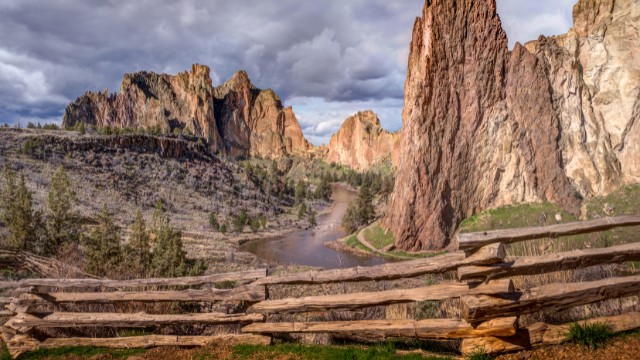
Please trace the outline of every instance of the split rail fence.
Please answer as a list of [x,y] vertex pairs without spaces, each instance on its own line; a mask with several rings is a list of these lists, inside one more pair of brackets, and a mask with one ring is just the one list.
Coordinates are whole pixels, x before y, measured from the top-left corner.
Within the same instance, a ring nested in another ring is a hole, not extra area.
[[[514,351],[561,343],[565,340],[569,326],[540,323],[524,327],[519,326],[520,316],[541,311],[559,311],[606,300],[640,295],[640,276],[633,275],[588,282],[552,284],[524,290],[516,289],[511,278],[600,265],[640,261],[640,242],[604,248],[579,250],[540,256],[507,259],[506,245],[531,240],[597,232],[620,227],[640,225],[640,216],[628,216],[575,223],[457,235],[459,251],[435,257],[368,267],[309,272],[267,277],[267,269],[197,277],[122,281],[87,278],[83,279],[29,279],[13,282],[0,282],[0,289],[12,292],[12,297],[0,298],[4,308],[0,313],[0,335],[13,356],[32,350],[74,345],[121,348],[168,346],[204,346],[219,343],[270,344],[273,336],[284,334],[324,333],[377,340],[392,338],[421,339],[460,339],[462,354],[482,349],[490,353]],[[336,310],[349,311],[379,306],[426,301],[437,301],[459,297],[464,319],[330,321],[326,322],[269,322],[270,315],[312,313]],[[419,288],[269,300],[269,287],[275,286],[393,280],[456,272],[458,281]],[[208,336],[149,335],[111,338],[67,337],[44,337],[37,330],[92,327],[123,328],[159,328],[172,325],[218,325],[240,324],[240,333]],[[66,312],[64,307],[95,304],[162,303],[220,303],[244,303],[243,313],[201,313],[169,314],[85,312]],[[614,333],[640,328],[640,312],[585,320],[609,324]],[[217,289],[214,285],[223,282],[244,284],[231,289]]]

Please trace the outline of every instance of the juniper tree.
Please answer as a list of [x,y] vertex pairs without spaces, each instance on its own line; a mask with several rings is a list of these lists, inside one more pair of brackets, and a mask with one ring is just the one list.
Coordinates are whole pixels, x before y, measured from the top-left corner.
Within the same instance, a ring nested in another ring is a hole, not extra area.
[[297,204],[301,204],[299,203],[303,202],[306,197],[307,193],[307,185],[303,180],[299,180],[296,185],[295,188],[295,203]]
[[70,180],[63,167],[59,167],[53,175],[47,201],[47,219],[46,223],[47,233],[47,239],[44,250],[44,254],[51,255],[55,254],[63,243],[75,243],[79,242],[80,230],[78,215],[73,211],[73,207],[76,201],[76,195],[74,191]]
[[141,212],[139,210],[136,214],[135,220],[131,228],[131,236],[129,242],[124,249],[125,262],[130,269],[130,274],[134,277],[145,277],[147,276],[151,266],[151,258],[150,235]]
[[309,221],[310,226],[314,227],[317,226],[316,214],[315,210],[311,210],[309,213],[308,221]]
[[182,235],[181,231],[177,230],[170,224],[170,220],[162,214],[158,220],[159,221],[152,231],[155,235],[156,239],[156,243],[152,253],[151,268],[151,275],[155,277],[171,277],[194,276],[203,274],[207,267],[200,261],[194,261],[187,259],[186,254],[183,248]]
[[85,238],[84,245],[85,267],[88,273],[101,277],[108,276],[112,276],[119,273],[123,258],[120,232],[105,204],[101,212],[96,215],[99,225],[92,230],[88,237]]
[[298,219],[301,220],[302,220],[307,211],[307,207],[304,201],[303,201],[299,208],[298,213]]
[[7,238],[3,245],[12,248],[25,251],[36,252],[39,246],[39,241],[41,233],[41,217],[39,213],[33,209],[32,193],[27,188],[24,174],[20,174],[20,180],[16,185],[16,174],[6,165],[4,172],[4,185],[2,189],[2,217],[3,223],[9,228],[9,233]]

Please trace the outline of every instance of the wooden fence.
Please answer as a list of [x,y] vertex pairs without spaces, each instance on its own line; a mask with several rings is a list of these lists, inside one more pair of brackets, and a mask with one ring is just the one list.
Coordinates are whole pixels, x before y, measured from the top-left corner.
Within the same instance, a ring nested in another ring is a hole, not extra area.
[[[13,282],[0,282],[0,289],[12,292],[12,297],[0,298],[4,308],[0,313],[0,335],[13,356],[36,349],[78,345],[120,348],[170,346],[203,346],[217,343],[270,344],[272,336],[283,334],[324,333],[376,340],[392,338],[421,339],[462,339],[461,352],[468,353],[481,348],[490,353],[520,350],[560,343],[567,337],[568,325],[538,323],[524,327],[519,326],[520,316],[541,311],[558,311],[606,300],[640,295],[640,276],[634,275],[587,282],[550,284],[528,289],[516,289],[512,280],[515,276],[537,275],[568,269],[579,269],[598,265],[640,261],[640,242],[598,249],[577,250],[540,256],[507,259],[506,244],[544,238],[596,232],[617,227],[640,225],[640,217],[634,216],[533,228],[505,230],[457,235],[460,251],[435,257],[368,267],[309,272],[267,277],[267,270],[171,279],[145,279],[126,281],[95,279],[29,279]],[[371,307],[427,301],[438,301],[455,298],[460,299],[463,319],[333,321],[317,322],[272,322],[272,315],[317,313],[335,310],[352,311]],[[416,288],[269,300],[269,287],[276,286],[393,280],[454,272],[458,281]],[[240,324],[239,333],[208,336],[151,335],[109,338],[60,338],[43,335],[42,329],[99,327],[114,328],[161,328],[173,325],[218,325]],[[243,313],[211,312],[175,314],[69,312],[64,309],[94,304],[171,303],[178,302],[203,304],[224,302],[245,304]],[[640,328],[640,313],[631,313],[587,320],[607,323],[615,333]],[[239,284],[232,289],[216,289],[215,285],[222,282]]]

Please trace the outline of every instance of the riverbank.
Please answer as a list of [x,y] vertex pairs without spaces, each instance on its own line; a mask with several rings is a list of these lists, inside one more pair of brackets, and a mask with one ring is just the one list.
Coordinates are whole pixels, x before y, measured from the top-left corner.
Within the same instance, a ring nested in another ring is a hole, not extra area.
[[377,265],[386,262],[384,258],[359,256],[351,252],[342,252],[340,248],[331,248],[324,245],[328,242],[334,242],[348,235],[341,225],[343,217],[349,205],[357,196],[356,192],[345,184],[338,183],[333,185],[332,203],[330,207],[317,216],[317,226],[313,228],[277,234],[265,238],[263,233],[258,238],[251,241],[243,241],[239,246],[240,251],[248,252],[271,264],[292,264],[330,269],[334,269],[346,267],[367,266]]

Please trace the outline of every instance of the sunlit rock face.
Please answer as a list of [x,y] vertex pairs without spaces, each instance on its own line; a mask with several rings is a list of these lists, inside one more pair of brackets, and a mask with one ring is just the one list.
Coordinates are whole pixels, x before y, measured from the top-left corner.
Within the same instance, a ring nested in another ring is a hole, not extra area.
[[348,166],[361,171],[369,169],[373,165],[392,159],[392,155],[395,145],[399,138],[399,134],[388,132],[382,128],[378,117],[373,111],[364,111],[356,114],[345,120],[339,131],[332,136],[327,148],[326,161]]
[[496,11],[495,0],[430,0],[425,3],[422,16],[416,20],[411,46],[403,116],[403,134],[399,145],[398,176],[384,224],[393,230],[400,248],[411,250],[440,249],[448,245],[458,225],[463,219],[487,208],[522,202],[552,201],[576,212],[580,199],[607,193],[623,184],[640,181],[640,99],[640,60],[638,56],[640,23],[640,1],[580,0],[574,9],[575,28],[565,35],[540,39],[509,51],[506,36]]
[[87,93],[69,105],[64,116],[63,127],[72,128],[79,122],[99,127],[134,128],[158,128],[165,132],[186,132],[206,139],[211,150],[233,157],[251,157],[276,158],[293,155],[305,156],[312,148],[303,135],[299,124],[291,108],[284,108],[278,96],[271,90],[260,90],[253,85],[244,71],[237,72],[226,82],[217,88],[213,86],[208,66],[193,65],[191,72],[184,72],[177,75],[158,74],[146,72],[125,75],[119,94],[97,93]]

